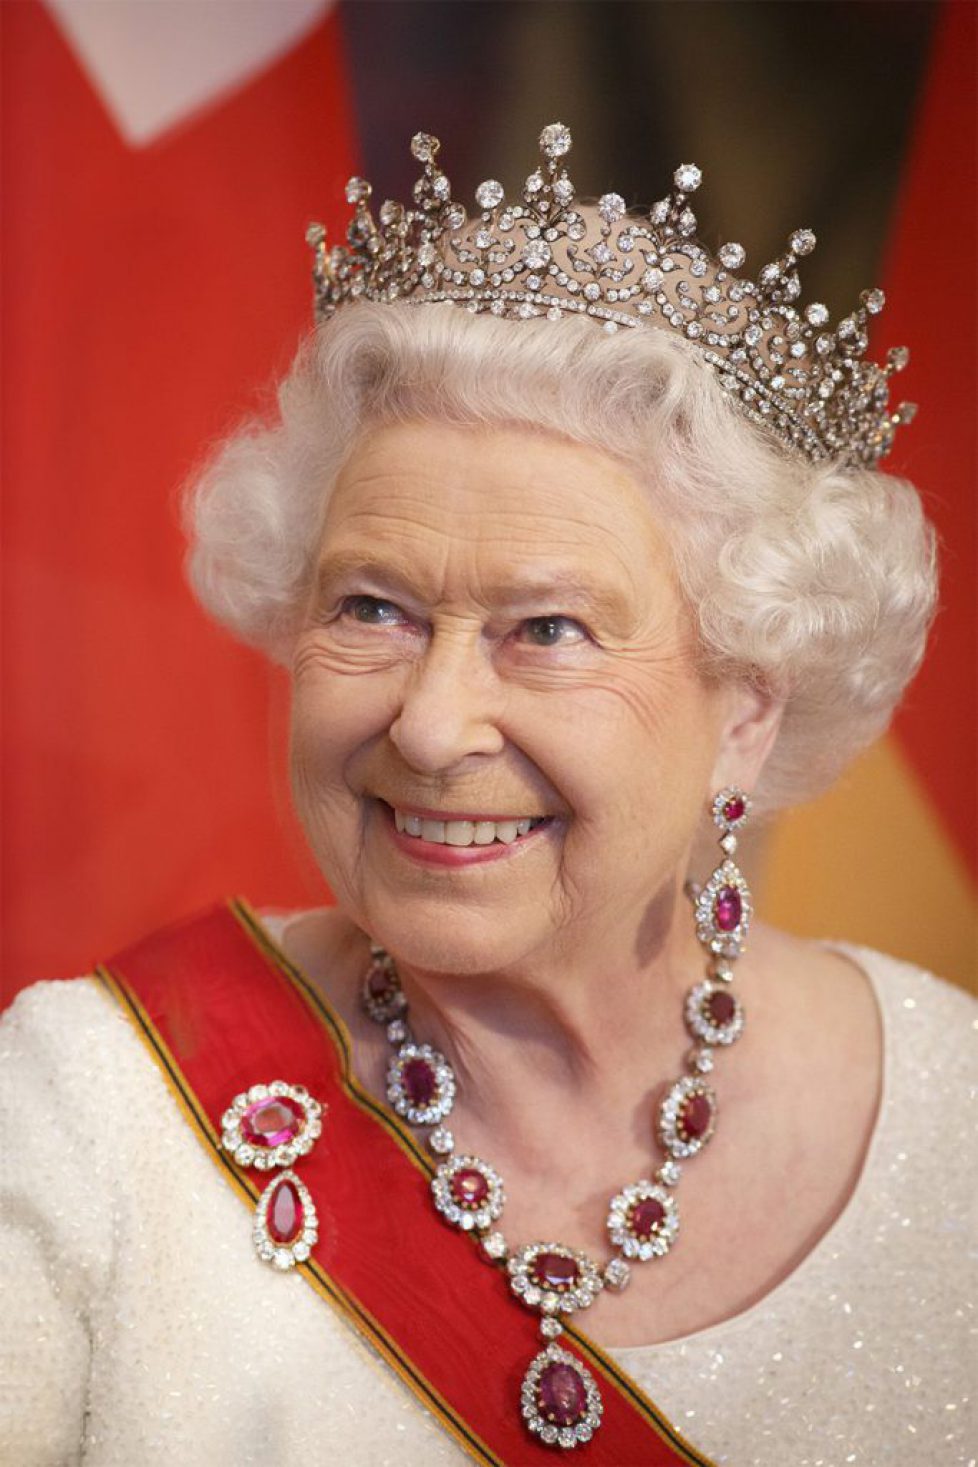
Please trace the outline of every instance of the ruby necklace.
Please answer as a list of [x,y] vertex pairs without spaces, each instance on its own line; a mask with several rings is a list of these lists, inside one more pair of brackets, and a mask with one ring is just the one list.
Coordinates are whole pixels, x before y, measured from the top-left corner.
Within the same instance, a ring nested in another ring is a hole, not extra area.
[[740,789],[726,788],[716,796],[711,809],[725,857],[704,886],[687,888],[694,902],[696,934],[708,953],[708,976],[688,991],[683,1016],[695,1043],[686,1058],[687,1072],[669,1086],[658,1108],[655,1131],[663,1157],[652,1176],[627,1185],[610,1200],[606,1226],[613,1256],[601,1266],[582,1252],[556,1241],[539,1241],[513,1248],[498,1227],[506,1199],[503,1180],[492,1166],[477,1156],[460,1152],[447,1122],[458,1089],[451,1065],[436,1049],[415,1039],[408,1025],[408,1007],[392,957],[374,944],[363,987],[362,1002],[370,1017],[384,1026],[394,1052],[387,1071],[387,1097],[396,1112],[414,1127],[428,1129],[427,1143],[440,1162],[430,1185],[435,1206],[447,1223],[477,1237],[484,1257],[505,1268],[511,1291],[524,1306],[538,1313],[543,1347],[530,1363],[521,1386],[521,1412],[527,1428],[543,1443],[570,1450],[588,1442],[601,1424],[602,1400],[595,1379],[578,1358],[559,1345],[563,1318],[589,1307],[605,1288],[621,1292],[630,1280],[632,1265],[664,1257],[677,1239],[681,1221],[675,1195],[684,1162],[696,1155],[714,1135],[718,1111],[716,1094],[706,1078],[714,1068],[714,1048],[733,1044],[744,1028],[744,1010],[731,989],[734,962],[743,952],[751,914],[751,898],[745,879],[732,859],[737,847],[736,832],[750,816],[750,801]]

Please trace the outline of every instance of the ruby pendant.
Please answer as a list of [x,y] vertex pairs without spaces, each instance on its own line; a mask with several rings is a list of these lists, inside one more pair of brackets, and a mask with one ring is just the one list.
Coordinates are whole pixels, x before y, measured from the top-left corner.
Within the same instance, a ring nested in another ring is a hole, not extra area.
[[533,1359],[524,1377],[521,1394],[522,1415],[528,1429],[544,1444],[565,1449],[572,1449],[589,1441],[602,1422],[603,1407],[599,1390],[593,1376],[575,1356],[552,1342]]
[[702,1078],[695,1076],[684,1076],[671,1087],[661,1105],[659,1116],[659,1139],[664,1149],[675,1159],[682,1160],[695,1155],[710,1139],[714,1133],[717,1113],[717,1102],[715,1092]]
[[707,979],[693,987],[688,993],[684,1010],[686,1023],[692,1035],[706,1045],[731,1045],[743,1031],[745,1019],[742,1005],[727,983]]
[[594,1263],[585,1253],[555,1242],[527,1244],[511,1255],[507,1262],[511,1290],[528,1307],[550,1315],[567,1314],[590,1307],[603,1288],[602,1277]]
[[463,1155],[452,1157],[440,1165],[433,1178],[431,1185],[435,1206],[446,1220],[464,1231],[485,1231],[500,1217],[505,1200],[505,1193],[501,1177],[493,1168],[476,1157]]
[[306,1187],[292,1171],[286,1171],[270,1181],[257,1203],[253,1233],[254,1243],[260,1259],[280,1270],[285,1271],[308,1259],[318,1238],[318,1221],[312,1198]]
[[746,880],[733,860],[728,859],[715,869],[706,885],[701,888],[696,896],[695,913],[697,937],[710,951],[724,958],[737,958],[744,948],[752,912],[751,896]]
[[679,1217],[677,1204],[667,1188],[644,1179],[625,1188],[611,1200],[607,1224],[610,1240],[627,1260],[647,1261],[664,1255],[676,1239],[679,1228]]
[[454,1073],[442,1054],[428,1045],[404,1042],[389,1065],[387,1075],[387,1096],[395,1110],[413,1125],[440,1125],[451,1111],[456,1090]]

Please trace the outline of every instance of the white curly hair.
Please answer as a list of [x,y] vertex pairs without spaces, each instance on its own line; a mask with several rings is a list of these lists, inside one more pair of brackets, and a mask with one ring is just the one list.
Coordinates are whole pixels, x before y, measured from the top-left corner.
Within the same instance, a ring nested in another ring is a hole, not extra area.
[[306,340],[279,391],[274,421],[247,423],[222,444],[188,489],[189,577],[200,603],[235,635],[283,662],[299,625],[332,484],[362,434],[378,424],[425,418],[459,424],[526,424],[602,449],[625,463],[648,494],[650,507],[670,539],[679,579],[698,628],[705,667],[711,675],[758,685],[785,702],[781,730],[755,795],[755,808],[770,811],[814,796],[884,729],[922,657],[936,596],[935,538],[911,483],[877,471],[810,463],[738,414],[693,346],[658,329],[606,332],[580,319],[507,321],[445,305],[348,304]]

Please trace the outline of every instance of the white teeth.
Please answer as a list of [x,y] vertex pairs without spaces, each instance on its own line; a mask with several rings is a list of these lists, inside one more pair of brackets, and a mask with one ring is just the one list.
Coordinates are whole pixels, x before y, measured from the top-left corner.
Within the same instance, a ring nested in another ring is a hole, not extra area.
[[393,812],[396,831],[430,842],[464,848],[472,845],[487,846],[496,841],[508,844],[527,834],[541,822],[543,817],[524,817],[516,820],[490,821],[448,820],[426,820],[414,815],[407,815],[395,808]]

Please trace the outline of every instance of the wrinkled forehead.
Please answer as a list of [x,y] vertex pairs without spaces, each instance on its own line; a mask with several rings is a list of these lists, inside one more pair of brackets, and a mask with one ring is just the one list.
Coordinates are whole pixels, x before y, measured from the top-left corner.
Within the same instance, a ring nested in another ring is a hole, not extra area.
[[378,425],[364,434],[339,475],[326,515],[320,553],[353,561],[382,545],[406,566],[423,556],[463,569],[474,566],[502,586],[517,566],[524,581],[571,583],[595,571],[629,595],[655,574],[672,576],[672,560],[667,535],[656,519],[643,488],[620,462],[598,449],[548,432],[518,425],[462,426],[433,420]]

